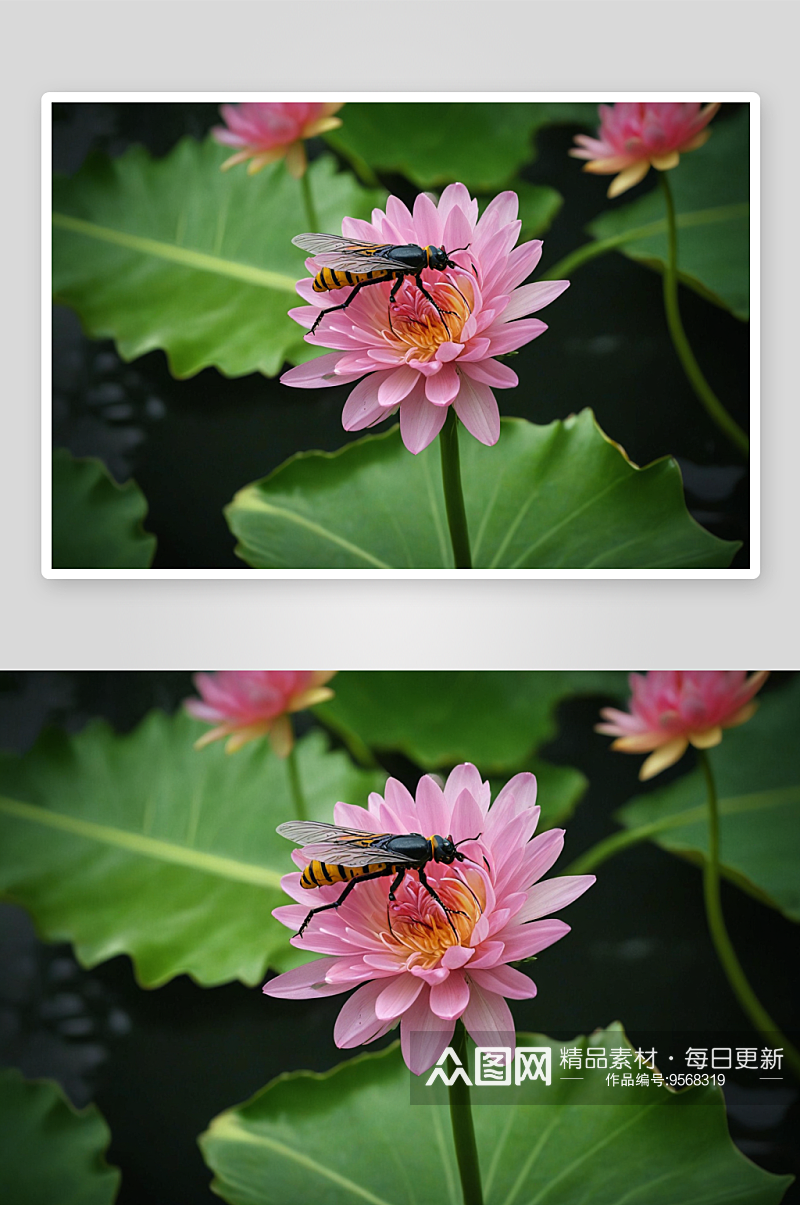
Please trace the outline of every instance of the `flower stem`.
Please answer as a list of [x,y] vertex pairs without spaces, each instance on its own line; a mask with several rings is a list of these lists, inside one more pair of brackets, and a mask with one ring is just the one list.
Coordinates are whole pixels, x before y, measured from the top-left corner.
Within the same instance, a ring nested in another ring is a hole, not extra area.
[[722,911],[720,886],[719,845],[719,820],[717,794],[709,757],[704,750],[697,750],[697,757],[705,776],[707,792],[709,833],[709,851],[703,865],[703,883],[706,914],[710,932],[717,955],[736,998],[755,1028],[771,1047],[782,1046],[788,1064],[800,1079],[800,1053],[781,1032],[761,1004],[750,985],[736,955],[726,928]]
[[456,569],[472,569],[472,562],[460,471],[458,435],[458,420],[454,409],[450,405],[445,423],[439,435],[443,484],[448,522]]
[[667,216],[668,242],[668,257],[663,284],[664,302],[668,328],[676,353],[694,391],[712,420],[746,457],[749,453],[749,441],[747,435],[726,410],[706,381],[689,344],[680,316],[678,298],[677,253],[677,231],[674,206],[671,190],[666,171],[657,172],[664,194]]
[[309,231],[315,233],[319,231],[318,221],[312,196],[308,170],[306,170],[301,177],[301,183]]
[[[483,1196],[475,1135],[470,1102],[470,1089],[460,1076],[448,1087],[451,1121],[463,1196],[464,1205],[483,1205]],[[456,1025],[452,1048],[466,1069],[467,1063],[467,1035],[463,1023],[459,1020]]]
[[296,819],[303,821],[309,819],[305,799],[301,784],[296,754],[296,745],[293,744],[291,750],[287,756],[286,761],[290,787]]

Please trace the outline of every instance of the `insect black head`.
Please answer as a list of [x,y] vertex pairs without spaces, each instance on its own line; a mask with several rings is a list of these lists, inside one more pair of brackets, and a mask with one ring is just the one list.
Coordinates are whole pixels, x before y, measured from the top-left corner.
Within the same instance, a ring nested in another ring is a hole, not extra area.
[[437,835],[432,838],[433,850],[433,857],[435,861],[450,864],[456,861],[474,861],[459,851],[458,846],[467,842],[478,840],[481,834],[474,838],[466,838],[457,843],[453,842],[452,836],[444,837]]

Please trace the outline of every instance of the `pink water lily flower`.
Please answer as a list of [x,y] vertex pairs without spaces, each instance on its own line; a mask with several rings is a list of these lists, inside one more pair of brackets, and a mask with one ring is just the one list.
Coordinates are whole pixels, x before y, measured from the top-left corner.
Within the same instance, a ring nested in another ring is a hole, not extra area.
[[741,725],[752,716],[758,705],[751,701],[768,677],[768,671],[760,671],[747,678],[745,671],[651,671],[645,675],[631,674],[629,680],[632,693],[629,713],[613,708],[604,708],[600,713],[607,722],[596,726],[597,732],[618,737],[611,749],[631,753],[651,752],[639,771],[640,780],[647,780],[678,761],[690,745],[701,750],[720,744],[724,729]]
[[588,160],[583,170],[594,174],[616,174],[606,194],[610,197],[618,196],[641,181],[652,166],[661,172],[677,166],[681,153],[697,149],[707,141],[710,131],[705,128],[720,108],[720,103],[707,104],[701,111],[700,102],[635,102],[599,106],[601,123],[597,139],[581,134],[574,136],[579,148],[568,151],[572,157]]
[[227,738],[226,752],[234,752],[250,741],[266,735],[278,757],[286,757],[291,752],[294,738],[289,714],[310,707],[333,697],[333,691],[325,685],[336,671],[221,671],[194,675],[194,684],[202,698],[185,700],[185,709],[191,716],[217,726],[199,738],[194,747],[199,749],[216,740]]
[[[399,410],[402,441],[412,453],[420,452],[432,442],[444,424],[450,405],[474,438],[489,446],[497,442],[500,430],[499,411],[493,390],[516,387],[518,375],[497,357],[513,352],[548,329],[541,320],[524,317],[544,308],[568,287],[568,280],[523,284],[541,258],[542,244],[538,239],[515,247],[521,226],[517,219],[518,197],[511,191],[496,196],[478,219],[478,205],[462,183],[448,185],[437,204],[426,194],[417,195],[412,214],[400,200],[390,196],[385,212],[374,209],[371,221],[344,218],[342,235],[369,243],[443,248],[459,268],[422,270],[421,279],[442,314],[424,296],[411,275],[406,276],[390,308],[391,281],[362,288],[347,308],[325,317],[307,343],[336,349],[282,375],[282,383],[304,389],[328,387],[359,381],[345,404],[342,419],[345,430],[354,431],[372,427]],[[313,291],[313,277],[324,265],[313,257],[305,262],[311,276],[298,282],[297,292],[308,304],[290,311],[289,315],[309,330],[320,312],[348,300],[349,288],[323,293]]]
[[[514,1022],[506,999],[532,998],[538,989],[529,977],[511,965],[538,953],[568,933],[570,927],[558,919],[543,919],[580,896],[595,880],[593,875],[570,876],[540,881],[559,856],[564,843],[564,830],[553,829],[533,838],[539,816],[534,775],[524,773],[511,778],[490,809],[490,787],[472,764],[454,768],[443,789],[430,775],[419,780],[415,799],[398,780],[388,779],[383,797],[373,792],[366,808],[339,802],[334,807],[336,824],[365,831],[451,835],[471,861],[448,865],[430,861],[424,873],[446,907],[457,910],[446,915],[412,871],[407,872],[393,903],[389,900],[390,877],[358,883],[341,907],[313,916],[303,936],[291,939],[296,948],[318,952],[325,957],[269,980],[263,992],[276,997],[311,998],[355,991],[340,1010],[333,1036],[339,1048],[351,1048],[374,1041],[399,1023],[404,1060],[416,1075],[432,1066],[451,1042],[457,1018],[480,1040],[514,1034]],[[285,892],[298,902],[275,909],[274,916],[297,931],[312,907],[335,901],[342,893],[342,882],[310,891],[300,887],[300,873],[290,873],[281,880]],[[308,864],[309,857],[297,849],[292,856],[300,868]]]
[[240,149],[222,164],[222,171],[249,159],[247,172],[252,175],[278,159],[285,158],[287,170],[296,178],[300,178],[306,170],[307,162],[303,141],[342,125],[341,119],[333,116],[345,102],[248,102],[236,105],[224,103],[219,110],[226,124],[212,128],[212,134],[218,143]]

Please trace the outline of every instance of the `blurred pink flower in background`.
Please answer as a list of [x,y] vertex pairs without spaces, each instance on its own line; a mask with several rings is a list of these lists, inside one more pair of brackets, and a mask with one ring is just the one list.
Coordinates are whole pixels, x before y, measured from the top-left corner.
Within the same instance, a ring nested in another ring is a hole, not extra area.
[[202,698],[185,700],[185,710],[196,719],[218,725],[197,740],[195,747],[199,749],[216,740],[227,738],[226,752],[234,752],[253,739],[267,735],[274,751],[280,757],[287,757],[293,746],[293,733],[289,713],[302,710],[333,697],[333,691],[324,685],[337,671],[221,671],[195,674],[194,684]]
[[608,197],[617,196],[640,182],[652,166],[663,172],[678,165],[680,154],[703,146],[711,132],[705,128],[720,108],[720,103],[707,104],[701,111],[700,103],[635,102],[599,106],[601,123],[597,139],[581,134],[574,137],[580,149],[569,150],[571,156],[587,160],[583,170],[591,173],[616,175],[608,190]]
[[618,737],[611,749],[631,753],[652,752],[640,769],[639,780],[647,780],[678,761],[690,744],[699,749],[709,748],[721,743],[723,730],[745,723],[755,712],[757,704],[751,701],[766,680],[769,671],[760,671],[747,678],[745,671],[651,671],[645,675],[630,674],[631,695],[630,713],[613,708],[603,708],[601,714],[607,722],[596,726],[597,732]]
[[[263,989],[267,995],[300,999],[338,994],[357,988],[340,1011],[333,1036],[340,1049],[372,1042],[400,1023],[403,1057],[416,1075],[432,1066],[450,1043],[458,1017],[478,1040],[514,1034],[514,1022],[506,999],[532,998],[537,990],[532,980],[509,964],[536,954],[568,933],[569,926],[557,919],[542,919],[580,896],[595,880],[593,875],[569,876],[538,882],[558,858],[564,843],[564,830],[552,829],[531,840],[539,817],[534,775],[518,774],[503,788],[490,810],[490,788],[473,765],[463,764],[451,771],[443,790],[430,775],[419,780],[415,800],[402,784],[390,777],[383,796],[370,794],[368,809],[339,802],[333,810],[336,824],[371,832],[447,834],[457,843],[481,835],[461,848],[473,862],[425,865],[425,875],[448,908],[461,910],[447,917],[411,871],[397,890],[395,904],[388,900],[390,877],[359,882],[341,907],[313,917],[302,938],[291,939],[296,948],[316,951],[325,957],[271,979]],[[290,928],[299,929],[309,911],[308,893],[296,872],[282,878],[283,888],[297,903],[275,909],[274,916]],[[313,906],[332,902],[342,894],[342,882],[313,891]],[[304,851],[294,850],[294,862],[303,869],[311,859]]]
[[270,163],[285,157],[287,170],[297,179],[305,173],[307,163],[303,141],[340,126],[342,120],[333,116],[345,102],[248,102],[237,105],[223,104],[219,110],[226,125],[213,127],[212,133],[217,142],[223,145],[239,148],[222,166],[223,171],[249,159],[248,174],[254,174]]
[[[460,182],[446,187],[437,205],[425,193],[417,196],[412,214],[398,198],[390,197],[385,212],[373,210],[371,222],[346,217],[341,225],[344,236],[371,243],[444,247],[464,271],[423,269],[422,280],[440,308],[447,312],[446,324],[407,275],[388,314],[392,281],[362,288],[349,307],[324,319],[314,336],[305,336],[310,345],[324,344],[336,350],[286,372],[281,382],[299,388],[332,387],[361,379],[345,403],[342,422],[348,432],[376,425],[399,409],[402,441],[413,454],[424,450],[442,429],[450,405],[472,435],[487,446],[496,443],[500,432],[499,412],[493,388],[515,388],[519,377],[496,357],[515,351],[548,329],[542,321],[522,317],[544,308],[568,287],[569,281],[546,281],[522,285],[540,259],[543,244],[538,239],[514,248],[522,225],[517,219],[518,197],[511,191],[496,196],[478,219],[478,205]],[[298,282],[297,291],[308,305],[289,311],[292,318],[309,330],[321,311],[347,299],[348,289],[322,294],[313,291],[313,277],[323,265],[312,258],[305,262],[312,275]]]

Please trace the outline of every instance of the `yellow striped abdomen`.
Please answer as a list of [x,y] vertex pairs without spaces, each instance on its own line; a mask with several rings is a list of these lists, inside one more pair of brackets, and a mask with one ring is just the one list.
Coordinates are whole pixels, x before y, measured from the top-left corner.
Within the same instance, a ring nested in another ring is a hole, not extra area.
[[318,273],[313,282],[313,290],[319,292],[326,292],[373,280],[392,280],[398,275],[402,275],[406,273],[381,270],[359,273],[337,270],[325,267]]
[[347,882],[376,872],[381,873],[389,873],[393,868],[391,863],[376,863],[364,866],[350,867],[325,863],[318,861],[313,861],[304,869],[300,882],[302,887],[308,889],[319,887],[338,882]]

